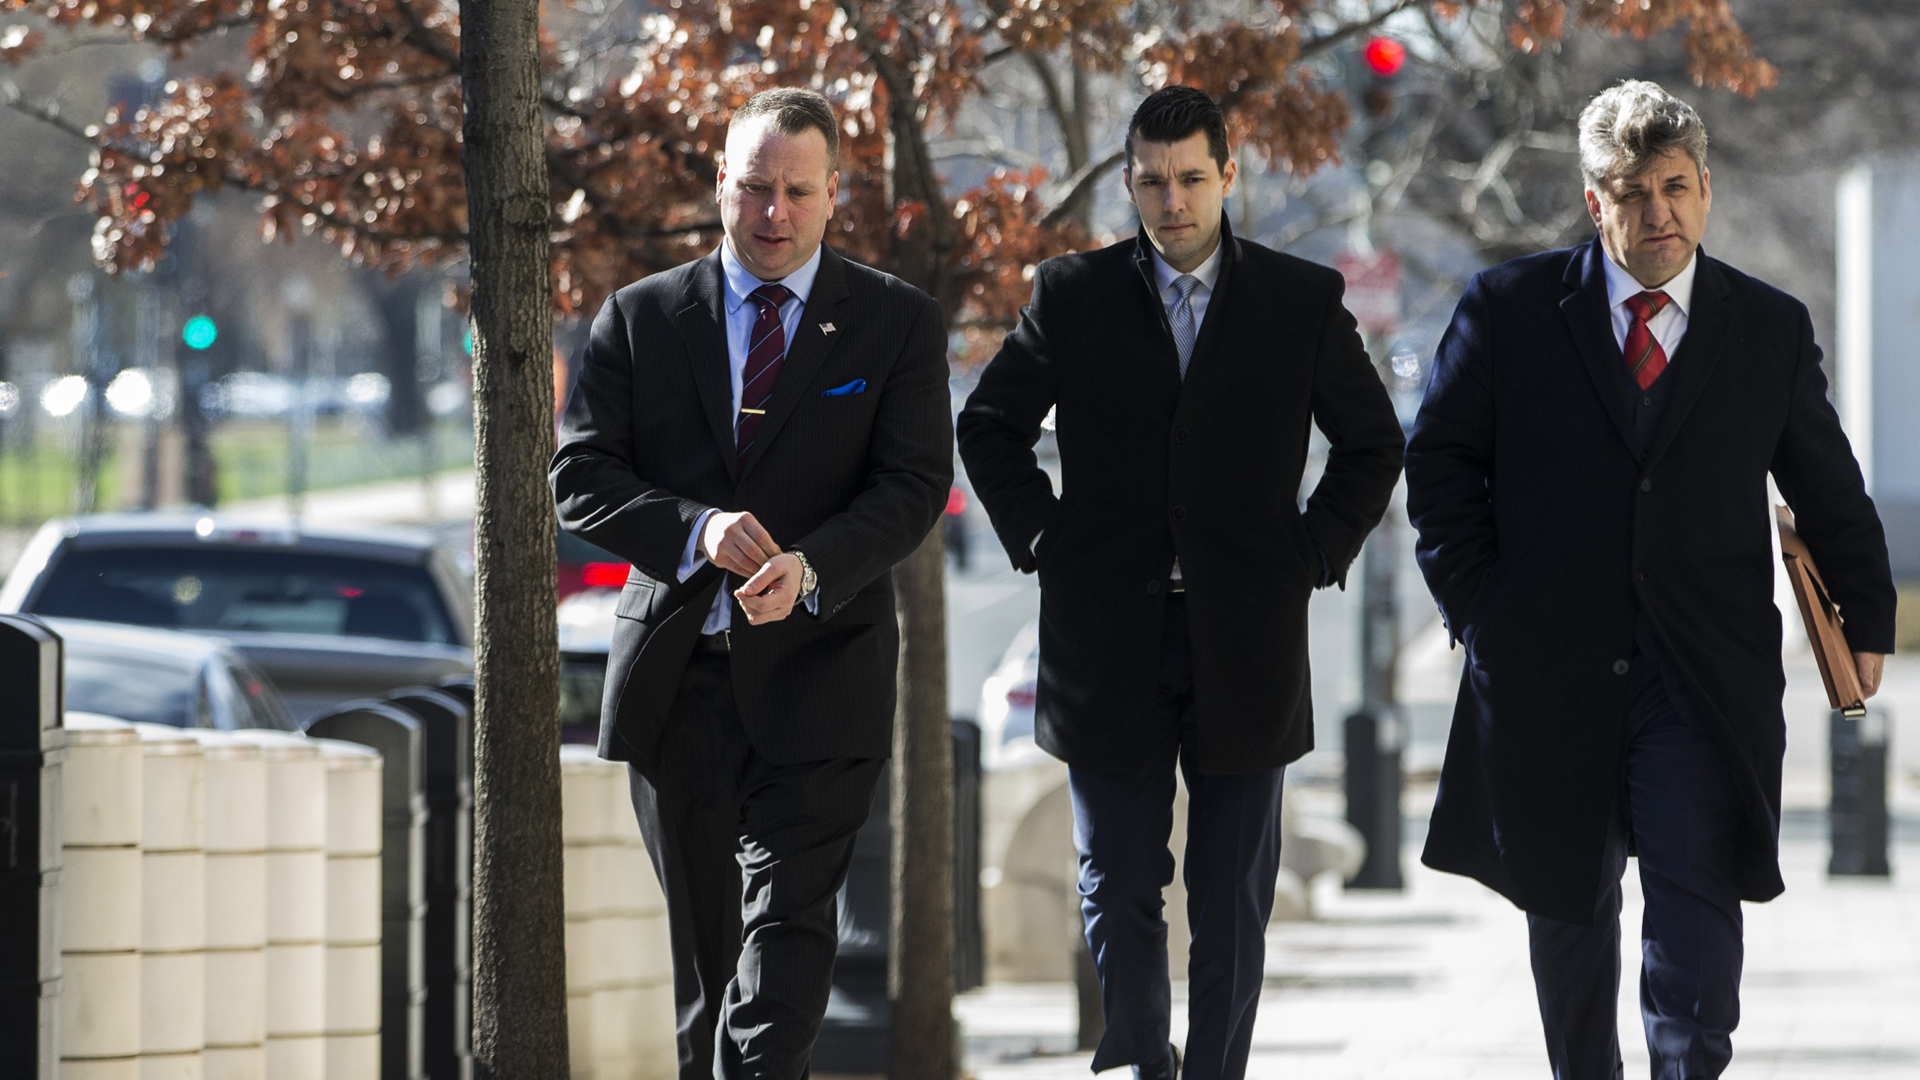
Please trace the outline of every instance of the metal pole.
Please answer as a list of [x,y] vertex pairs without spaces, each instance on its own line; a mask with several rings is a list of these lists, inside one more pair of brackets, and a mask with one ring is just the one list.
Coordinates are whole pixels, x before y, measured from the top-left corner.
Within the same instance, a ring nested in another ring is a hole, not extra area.
[[1829,876],[1890,876],[1888,852],[1890,825],[1887,778],[1890,755],[1890,716],[1885,706],[1869,705],[1864,715],[1851,717],[1840,711],[1830,713],[1830,759],[1831,775],[1830,830],[1831,852],[1828,870]]
[[[1362,553],[1361,708],[1345,720],[1347,820],[1367,839],[1366,861],[1346,887],[1372,889],[1404,889],[1401,867],[1403,763],[1404,726],[1397,701],[1397,656],[1399,648],[1397,585],[1398,533],[1396,507],[1390,505],[1387,515],[1367,539]],[[1368,334],[1369,354],[1384,355],[1384,339]]]

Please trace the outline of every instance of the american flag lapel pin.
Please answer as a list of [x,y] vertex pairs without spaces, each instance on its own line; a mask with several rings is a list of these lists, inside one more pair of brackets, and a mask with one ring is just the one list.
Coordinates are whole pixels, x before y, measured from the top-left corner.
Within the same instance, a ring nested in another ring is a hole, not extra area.
[[825,334],[831,334],[835,332],[836,328],[832,322],[819,323],[821,331]]

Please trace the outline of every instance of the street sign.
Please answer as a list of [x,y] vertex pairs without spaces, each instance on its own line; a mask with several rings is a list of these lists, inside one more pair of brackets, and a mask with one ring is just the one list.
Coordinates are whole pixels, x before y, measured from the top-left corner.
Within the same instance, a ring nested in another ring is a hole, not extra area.
[[1401,296],[1402,266],[1399,257],[1389,249],[1378,248],[1368,256],[1349,251],[1338,258],[1337,267],[1346,279],[1345,306],[1355,317],[1363,335],[1392,335],[1399,331],[1402,314]]

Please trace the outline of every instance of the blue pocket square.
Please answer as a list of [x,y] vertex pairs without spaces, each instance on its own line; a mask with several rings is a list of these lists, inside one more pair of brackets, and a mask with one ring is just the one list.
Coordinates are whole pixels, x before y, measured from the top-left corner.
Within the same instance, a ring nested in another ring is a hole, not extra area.
[[825,397],[842,396],[861,393],[866,389],[866,382],[863,378],[856,380],[835,388],[824,391],[820,396]]

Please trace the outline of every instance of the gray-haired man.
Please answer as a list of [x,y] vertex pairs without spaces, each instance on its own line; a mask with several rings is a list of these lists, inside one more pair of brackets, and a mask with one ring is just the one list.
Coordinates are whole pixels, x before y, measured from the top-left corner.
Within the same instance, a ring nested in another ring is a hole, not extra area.
[[1587,245],[1515,260],[1483,272],[1470,284],[1445,338],[1407,450],[1408,506],[1427,583],[1468,657],[1424,862],[1478,878],[1528,911],[1532,960],[1550,1060],[1556,1080],[1615,1080],[1622,1072],[1615,1019],[1620,969],[1620,883],[1629,854],[1637,854],[1646,906],[1640,998],[1654,1080],[1716,1078],[1729,1064],[1743,954],[1741,904],[1781,893],[1777,846],[1783,749],[1781,622],[1774,605],[1767,476],[1775,478],[1846,617],[1846,632],[1869,696],[1893,642],[1894,595],[1882,528],[1830,402],[1805,305],[1698,250],[1711,202],[1704,127],[1693,109],[1650,82],[1626,82],[1596,97],[1579,119],[1581,161],[1597,237]]

